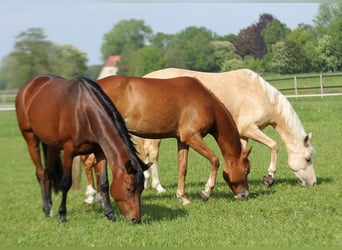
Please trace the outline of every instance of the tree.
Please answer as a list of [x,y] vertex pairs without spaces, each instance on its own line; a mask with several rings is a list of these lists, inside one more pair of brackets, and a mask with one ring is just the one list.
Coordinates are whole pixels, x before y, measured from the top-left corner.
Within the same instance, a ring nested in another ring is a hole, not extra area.
[[332,41],[332,44],[337,60],[335,69],[340,70],[342,69],[342,16],[341,16],[331,23],[327,29],[326,34],[330,36]]
[[55,52],[50,56],[50,66],[53,62],[54,67],[51,67],[51,72],[58,75],[62,76],[66,78],[71,78],[77,76],[85,75],[87,71],[87,67],[86,64],[88,60],[86,54],[80,51],[76,48],[71,45],[64,45],[60,46],[55,46],[54,49]]
[[265,28],[261,31],[261,34],[266,45],[268,52],[272,52],[272,45],[281,40],[282,40],[288,36],[288,35],[291,31],[286,25],[286,24],[281,23],[278,19],[274,19],[268,23],[267,24]]
[[222,72],[228,71],[240,68],[243,66],[243,62],[240,57],[236,54],[235,48],[233,44],[227,41],[213,41],[211,44],[213,45],[214,51],[214,59],[216,63],[219,67],[219,71]]
[[263,29],[267,26],[267,24],[273,20],[273,16],[269,14],[260,15],[258,23],[251,25],[244,29],[239,32],[238,36],[233,43],[236,49],[238,54],[243,58],[249,54],[255,58],[262,58],[267,52],[267,48],[263,38],[261,34]]
[[318,13],[315,17],[314,22],[319,29],[322,30],[326,29],[333,21],[342,16],[342,3],[340,2],[324,2],[319,5],[319,9]]
[[308,70],[308,64],[309,66],[308,60],[305,55],[303,51],[302,46],[297,42],[290,40],[286,39],[278,42],[272,46],[272,52],[271,66],[276,73],[287,74],[305,72]]
[[215,34],[211,31],[203,27],[199,27],[201,28],[191,26],[187,28],[181,32],[175,35],[171,40],[167,49],[168,61],[168,66],[175,67],[184,68],[201,71],[216,71],[219,69],[215,63],[213,55],[213,48],[210,42],[215,39]]
[[142,76],[150,72],[166,67],[167,63],[166,55],[164,50],[160,48],[153,46],[146,46],[132,53],[131,52],[130,65],[128,75],[138,76]]
[[43,30],[39,28],[31,28],[26,31],[19,34],[16,38],[16,42],[14,47],[14,51],[9,54],[3,62],[3,66],[6,72],[6,78],[2,77],[3,81],[8,82],[8,87],[17,87],[22,85],[25,81],[34,76],[39,74],[46,73],[50,72],[51,66],[49,62],[49,54],[53,49],[53,45],[50,41],[46,40]]
[[19,87],[26,81],[36,75],[50,73],[62,76],[68,78],[79,75],[83,75],[87,72],[87,68],[86,64],[87,60],[86,54],[82,52],[70,45],[58,46],[47,40],[42,29],[38,28],[32,28],[22,32],[17,36],[17,40],[15,44],[14,49],[10,54],[6,56],[2,63],[0,79],[1,85],[8,87]]
[[148,26],[146,26],[143,20],[129,19],[131,20],[123,20],[119,22],[113,26],[112,30],[105,34],[103,39],[104,41],[101,48],[102,58],[105,62],[110,55],[119,55],[123,58],[123,54],[129,55],[129,53],[137,50],[145,46],[146,42],[149,38],[152,33],[152,29]]
[[317,47],[315,49],[315,53],[316,57],[315,57],[313,62],[316,69],[317,71],[317,69],[321,72],[325,72],[331,70],[331,71],[335,71],[337,69],[337,65],[338,59],[336,55],[336,49],[334,46],[333,42],[332,37],[328,35],[324,35],[323,37],[319,39]]

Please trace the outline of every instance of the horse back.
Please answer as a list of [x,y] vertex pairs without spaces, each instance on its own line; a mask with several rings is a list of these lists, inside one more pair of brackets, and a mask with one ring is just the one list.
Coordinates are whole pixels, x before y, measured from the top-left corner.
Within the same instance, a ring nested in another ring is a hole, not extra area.
[[196,79],[189,77],[180,77],[169,79],[160,79],[118,76],[111,76],[97,81],[106,94],[108,95],[123,117],[130,131],[138,135],[143,131],[153,131],[157,136],[149,134],[148,137],[153,138],[176,136],[175,132],[183,123],[190,122],[196,123],[196,125],[201,124],[200,119],[206,125],[215,121],[212,115],[213,98],[207,89]]

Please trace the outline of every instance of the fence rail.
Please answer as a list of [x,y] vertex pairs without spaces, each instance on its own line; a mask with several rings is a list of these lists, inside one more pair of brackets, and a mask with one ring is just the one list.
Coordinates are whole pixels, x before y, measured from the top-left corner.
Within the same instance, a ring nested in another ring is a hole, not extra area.
[[[335,96],[342,95],[342,74],[318,74],[320,75],[302,76],[298,76],[281,78],[269,79],[265,79],[274,86],[283,94],[288,98],[316,97],[322,97]],[[9,110],[15,110],[15,100],[16,94],[0,94],[0,111]]]
[[[322,97],[342,95],[342,74],[318,74],[320,75],[302,76],[298,76],[282,78],[270,79],[266,80],[273,85],[288,98],[311,97]],[[291,87],[290,82],[294,81]],[[286,87],[282,86],[286,84]]]

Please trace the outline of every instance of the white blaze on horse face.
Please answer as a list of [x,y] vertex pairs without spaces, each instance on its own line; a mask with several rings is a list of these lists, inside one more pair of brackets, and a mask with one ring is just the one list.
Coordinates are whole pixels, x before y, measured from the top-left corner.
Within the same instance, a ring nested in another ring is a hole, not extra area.
[[289,150],[289,152],[288,157],[289,155],[288,161],[289,167],[293,170],[295,174],[301,181],[303,186],[311,186],[315,185],[317,181],[315,172],[314,170],[313,159],[315,152],[313,147],[312,146],[310,140],[311,136],[310,134],[309,139],[306,139],[304,144],[302,145],[297,145],[293,150]]

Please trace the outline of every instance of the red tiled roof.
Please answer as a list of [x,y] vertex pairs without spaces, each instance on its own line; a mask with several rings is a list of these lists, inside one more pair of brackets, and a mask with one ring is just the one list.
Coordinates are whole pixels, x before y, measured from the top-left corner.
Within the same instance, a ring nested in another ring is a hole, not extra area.
[[115,55],[113,56],[109,56],[104,66],[107,67],[115,67],[117,66],[117,62],[120,60],[120,56],[119,55]]

